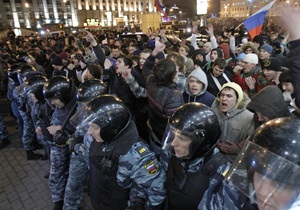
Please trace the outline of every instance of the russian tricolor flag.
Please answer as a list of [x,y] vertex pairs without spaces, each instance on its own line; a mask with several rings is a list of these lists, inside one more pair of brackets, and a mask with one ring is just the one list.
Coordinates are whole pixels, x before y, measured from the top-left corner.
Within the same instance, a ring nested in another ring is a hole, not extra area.
[[259,35],[261,31],[264,22],[264,18],[269,10],[273,5],[276,1],[276,0],[273,1],[259,10],[251,16],[246,20],[245,19],[244,24],[249,34],[251,40],[257,35]]
[[160,0],[155,0],[154,5],[156,7],[157,11],[158,11],[164,14],[165,19],[167,16],[166,11],[165,13],[164,8],[160,2]]

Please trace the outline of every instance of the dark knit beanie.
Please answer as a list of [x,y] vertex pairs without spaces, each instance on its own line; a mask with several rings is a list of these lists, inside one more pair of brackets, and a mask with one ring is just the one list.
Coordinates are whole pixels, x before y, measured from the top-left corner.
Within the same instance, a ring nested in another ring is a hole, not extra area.
[[63,65],[62,60],[59,56],[54,56],[52,59],[52,64],[58,66],[62,66]]
[[276,57],[271,57],[270,59],[266,60],[263,64],[263,69],[271,70],[276,71],[282,71],[282,63],[280,59]]

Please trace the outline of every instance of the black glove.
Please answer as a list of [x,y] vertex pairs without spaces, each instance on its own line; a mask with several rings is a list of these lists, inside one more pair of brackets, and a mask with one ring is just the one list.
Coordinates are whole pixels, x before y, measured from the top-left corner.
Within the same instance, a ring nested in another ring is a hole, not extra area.
[[68,141],[69,137],[69,135],[65,132],[61,130],[58,130],[55,134],[53,139],[56,144],[56,145],[61,146],[65,146],[67,141]]
[[26,104],[20,104],[19,108],[22,112],[26,112],[27,111]]
[[[84,142],[83,141],[83,137],[82,136],[78,136],[76,137],[70,141],[69,148],[69,153],[71,154],[73,152],[76,145],[76,144]],[[77,156],[76,152],[75,153]]]
[[141,197],[137,198],[134,198],[133,200],[133,204],[131,208],[133,210],[145,210],[145,201],[147,201],[143,198],[139,198]]

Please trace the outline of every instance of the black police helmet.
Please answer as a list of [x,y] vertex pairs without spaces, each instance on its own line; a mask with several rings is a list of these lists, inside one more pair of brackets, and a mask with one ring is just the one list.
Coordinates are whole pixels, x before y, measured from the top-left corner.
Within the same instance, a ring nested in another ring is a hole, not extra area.
[[[253,135],[251,139],[254,143],[263,148],[279,156],[296,165],[300,166],[300,140],[300,119],[293,116],[289,117],[277,118],[269,121],[260,126]],[[276,180],[279,182],[283,182],[286,178],[284,173],[280,176],[277,174],[269,173],[268,170],[268,163],[273,161],[267,159],[269,157],[261,157],[262,154],[253,153],[253,159],[252,157],[250,163],[259,173],[264,174],[268,173],[271,179]],[[283,166],[279,165],[276,167],[283,167],[283,170],[289,170]],[[263,160],[263,164],[261,161],[258,160]]]
[[12,82],[17,83],[19,84],[18,75],[18,71],[20,67],[20,65],[18,64],[13,64],[8,70],[8,77]]
[[19,69],[18,70],[18,78],[20,83],[23,83],[24,79],[24,76],[26,73],[36,71],[36,70],[33,66],[26,64],[25,65],[21,65]]
[[115,96],[109,95],[103,95],[94,99],[87,104],[87,108],[96,114],[97,117],[92,122],[96,124],[101,128],[100,135],[103,140],[107,142],[113,141],[128,125],[130,121],[130,115],[129,111],[124,103],[120,99]]
[[60,99],[60,101],[66,104],[70,101],[71,97],[72,85],[69,79],[63,76],[55,76],[51,78],[50,78],[46,84],[44,86],[43,90],[43,94],[46,100],[47,100],[56,99],[54,98]]
[[39,101],[43,101],[44,100],[43,89],[43,88],[45,84],[48,80],[45,76],[40,75],[36,75],[26,80],[25,84],[26,90],[26,94],[31,93],[33,93],[35,96]]
[[81,84],[80,85],[77,94],[77,101],[85,102],[89,101],[98,96],[109,93],[108,92],[107,87],[101,80],[97,79],[93,79],[85,81]]
[[217,117],[211,109],[205,105],[197,102],[185,104],[178,108],[169,120],[169,124],[175,128],[181,131],[182,134],[187,136],[191,138],[192,142],[189,148],[191,155],[189,159],[194,159],[198,157],[202,157],[207,155],[215,146],[221,134],[221,131],[218,119]]
[[29,78],[36,76],[41,75],[39,76],[44,76],[42,72],[36,71],[29,71],[31,72],[27,72],[22,75],[22,79],[25,83]]

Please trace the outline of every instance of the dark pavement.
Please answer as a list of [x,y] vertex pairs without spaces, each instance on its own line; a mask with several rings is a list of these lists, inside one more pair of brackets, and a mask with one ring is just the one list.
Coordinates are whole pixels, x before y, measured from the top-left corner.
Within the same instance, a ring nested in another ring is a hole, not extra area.
[[[49,164],[48,160],[43,161],[41,160],[27,160],[25,151],[23,148],[21,140],[18,136],[17,124],[14,118],[10,116],[9,107],[9,103],[4,99],[0,99],[0,112],[4,118],[8,131],[11,144],[0,151],[0,210],[51,210],[54,205],[52,202],[49,188],[48,179],[44,179],[44,175],[48,173],[49,169]],[[81,210],[87,210],[92,209],[87,194],[81,204]],[[36,150],[35,153],[44,154],[44,150]]]

